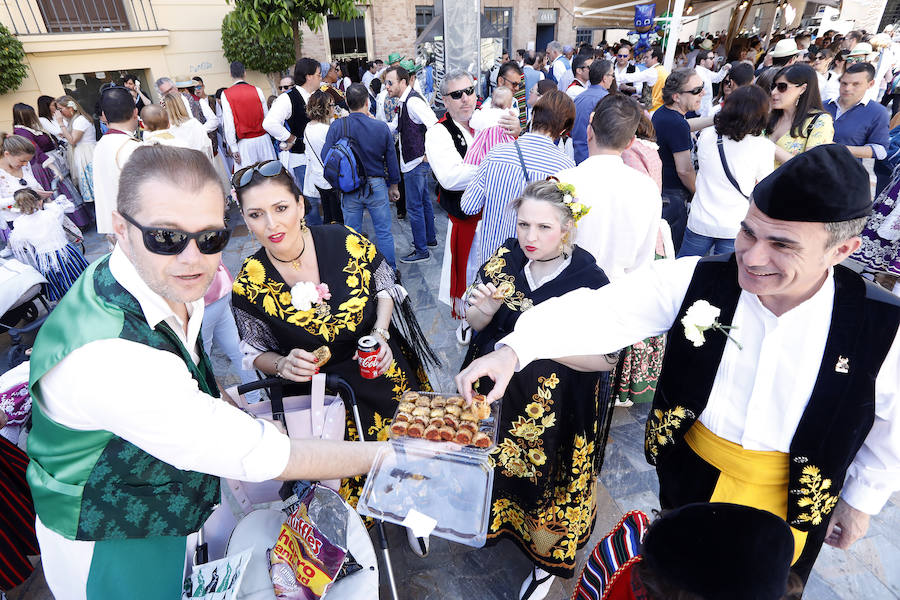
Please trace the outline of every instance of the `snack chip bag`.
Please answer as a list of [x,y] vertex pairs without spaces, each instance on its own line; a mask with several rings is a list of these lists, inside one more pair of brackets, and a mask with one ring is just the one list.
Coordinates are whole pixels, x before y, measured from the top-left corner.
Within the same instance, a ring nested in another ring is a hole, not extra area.
[[328,492],[340,499],[334,492],[315,485],[304,496],[300,503],[282,526],[276,545],[269,551],[270,571],[277,600],[319,600],[337,576],[344,562],[347,550],[336,542],[346,545],[345,539],[330,541],[310,516],[321,513],[321,503],[330,504]]
[[192,573],[185,583],[183,599],[199,598],[203,600],[235,600],[238,596],[246,569],[251,557],[252,550],[248,549],[236,555],[200,565],[193,566]]

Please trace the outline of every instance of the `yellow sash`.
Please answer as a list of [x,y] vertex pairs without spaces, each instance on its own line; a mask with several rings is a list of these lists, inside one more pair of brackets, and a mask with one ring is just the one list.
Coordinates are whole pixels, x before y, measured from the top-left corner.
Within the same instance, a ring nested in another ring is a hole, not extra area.
[[[724,502],[749,506],[770,512],[786,520],[789,476],[789,455],[781,452],[748,450],[739,445],[723,439],[712,433],[698,419],[685,435],[685,439],[696,454],[721,472],[709,502]],[[791,528],[795,545],[792,564],[798,559],[804,547],[808,533]]]

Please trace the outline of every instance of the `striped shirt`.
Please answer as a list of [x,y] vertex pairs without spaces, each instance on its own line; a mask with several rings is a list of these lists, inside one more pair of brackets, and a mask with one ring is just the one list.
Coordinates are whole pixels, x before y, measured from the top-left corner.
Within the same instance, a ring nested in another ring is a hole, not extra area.
[[[466,189],[461,200],[461,208],[467,214],[474,215],[483,212],[480,233],[479,264],[484,264],[507,239],[514,236],[516,231],[516,213],[508,207],[510,202],[521,194],[526,184],[515,143],[506,143],[494,146],[480,164],[476,176]],[[548,136],[535,133],[526,133],[517,140],[524,160],[529,182],[540,181],[565,169],[574,167],[574,162],[560,150]]]

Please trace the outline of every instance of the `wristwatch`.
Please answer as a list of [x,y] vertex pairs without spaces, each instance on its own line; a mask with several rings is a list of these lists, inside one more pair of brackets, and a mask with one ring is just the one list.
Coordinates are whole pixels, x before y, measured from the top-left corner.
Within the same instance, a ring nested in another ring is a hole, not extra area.
[[379,334],[386,342],[390,340],[390,332],[386,329],[377,327],[372,330],[372,335]]

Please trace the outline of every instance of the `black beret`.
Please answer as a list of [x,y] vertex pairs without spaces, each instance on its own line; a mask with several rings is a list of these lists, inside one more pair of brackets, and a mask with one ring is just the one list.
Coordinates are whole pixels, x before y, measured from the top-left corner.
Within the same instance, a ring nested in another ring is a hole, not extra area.
[[862,165],[842,144],[826,144],[815,147],[792,158],[756,185],[751,198],[759,210],[771,218],[780,220],[831,223],[869,216],[872,209],[871,189],[869,175]]
[[641,552],[643,563],[661,578],[682,589],[701,596],[706,600],[779,600],[785,594],[794,547],[793,536],[785,521],[769,512],[745,506],[725,503],[696,503],[666,512],[651,525],[642,543]]

